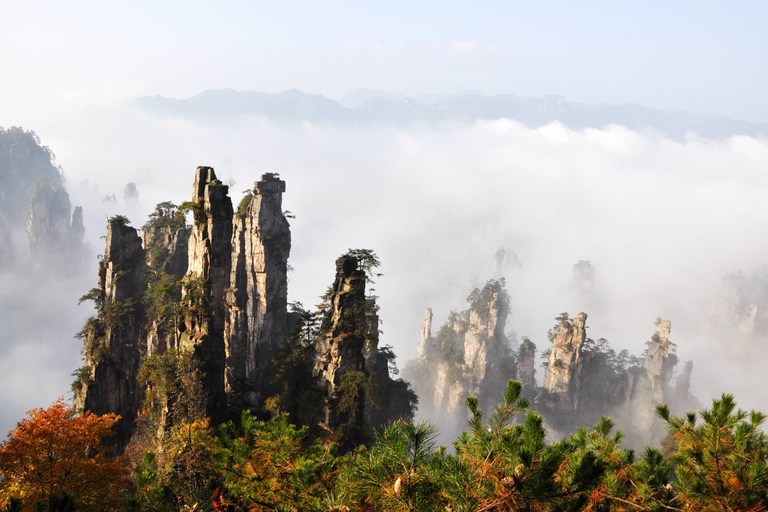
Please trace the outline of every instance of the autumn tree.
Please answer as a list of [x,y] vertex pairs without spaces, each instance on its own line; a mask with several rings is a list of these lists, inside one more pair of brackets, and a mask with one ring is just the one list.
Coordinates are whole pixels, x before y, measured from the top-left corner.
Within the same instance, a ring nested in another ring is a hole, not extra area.
[[101,444],[102,439],[113,435],[112,427],[120,417],[113,414],[101,416],[87,412],[79,415],[61,398],[46,409],[35,409],[28,411],[28,417],[17,424],[16,428],[8,433],[8,438],[0,446],[0,507],[8,507],[14,498],[21,500],[23,511],[32,511],[68,496],[75,500],[82,511],[104,511],[121,510],[128,484],[126,463],[122,457],[112,457]]

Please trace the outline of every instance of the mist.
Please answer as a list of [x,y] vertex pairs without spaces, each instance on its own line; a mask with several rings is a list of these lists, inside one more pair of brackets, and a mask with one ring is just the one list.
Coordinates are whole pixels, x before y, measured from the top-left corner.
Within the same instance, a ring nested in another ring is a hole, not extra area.
[[[97,255],[103,251],[107,217],[120,213],[139,228],[159,201],[179,203],[190,199],[195,166],[212,165],[222,181],[235,181],[229,192],[234,204],[264,172],[277,172],[287,183],[283,208],[293,213],[288,300],[314,306],[334,277],[334,260],[349,248],[371,248],[381,257],[383,275],[375,284],[383,319],[381,343],[394,346],[401,369],[414,355],[426,306],[433,307],[437,327],[451,310],[466,309],[465,296],[494,275],[494,255],[501,246],[516,253],[520,265],[506,269],[507,287],[512,299],[509,329],[534,341],[540,353],[548,347],[546,333],[560,312],[578,313],[579,304],[568,294],[573,264],[589,259],[596,267],[600,307],[588,314],[589,337],[609,339],[613,347],[641,355],[657,317],[670,319],[679,358],[694,361],[692,392],[704,403],[723,392],[733,392],[742,407],[768,408],[760,383],[768,358],[756,340],[717,338],[705,328],[713,293],[725,271],[750,270],[768,261],[768,168],[768,140],[737,135],[717,142],[692,135],[676,141],[654,132],[638,133],[619,126],[575,131],[556,123],[533,129],[507,119],[430,127],[350,129],[304,123],[297,127],[278,126],[260,117],[241,117],[207,126],[182,119],[152,117],[129,103],[112,103],[30,120],[28,124],[54,152],[66,178],[73,205],[84,206],[86,238],[93,251],[82,278],[64,277],[54,283],[37,284],[34,273],[0,275],[4,330],[0,430],[11,428],[27,408],[46,406],[69,391],[70,373],[79,365],[80,341],[72,338],[93,310],[76,299],[97,283]],[[126,183],[135,182],[139,193],[138,203],[122,198]],[[42,286],[46,294],[34,294],[35,286]],[[113,194],[118,202],[102,201]]]

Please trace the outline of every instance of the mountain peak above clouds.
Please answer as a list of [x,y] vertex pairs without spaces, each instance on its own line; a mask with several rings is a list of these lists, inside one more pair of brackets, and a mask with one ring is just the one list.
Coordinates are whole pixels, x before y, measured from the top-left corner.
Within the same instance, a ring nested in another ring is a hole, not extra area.
[[485,95],[472,91],[464,91],[451,95],[418,95],[412,96],[369,89],[353,89],[337,100],[292,89],[278,93],[221,89],[205,91],[191,98],[175,99],[158,96],[136,98],[137,105],[150,114],[166,117],[180,117],[202,123],[220,123],[244,116],[261,116],[279,124],[297,124],[303,122],[349,126],[391,125],[399,127],[418,125],[435,125],[446,122],[472,123],[478,120],[511,119],[533,129],[557,121],[572,129],[603,128],[609,125],[620,125],[636,131],[656,131],[670,138],[681,140],[691,132],[708,139],[722,139],[735,135],[764,136],[768,131],[768,123],[755,123],[683,111],[664,111],[629,103],[616,105],[569,102],[563,96],[551,95],[535,98],[519,97],[511,94]]

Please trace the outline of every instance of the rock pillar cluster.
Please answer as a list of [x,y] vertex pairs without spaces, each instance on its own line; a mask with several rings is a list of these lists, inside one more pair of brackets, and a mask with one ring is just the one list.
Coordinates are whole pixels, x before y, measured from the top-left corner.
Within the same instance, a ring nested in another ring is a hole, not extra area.
[[[140,364],[150,356],[163,354],[170,348],[190,350],[199,363],[208,415],[214,423],[221,423],[243,408],[262,407],[271,381],[267,373],[273,350],[287,336],[287,260],[290,249],[290,229],[281,208],[281,199],[286,184],[274,174],[267,174],[257,183],[242,212],[234,213],[227,186],[218,180],[212,167],[200,167],[196,170],[192,202],[182,205],[193,213],[193,226],[187,227],[169,202],[158,206],[169,210],[167,216],[159,214],[142,229],[143,244],[136,230],[128,226],[124,217],[110,220],[105,253],[100,267],[99,296],[94,298],[100,308],[99,318],[86,326],[86,368],[91,370],[79,380],[78,403],[82,408],[100,413],[114,412],[125,416],[121,424],[130,425],[136,413],[136,376]],[[143,306],[145,300],[150,300],[146,315]],[[120,324],[111,324],[118,312]],[[119,442],[124,445],[127,439],[123,434]]]

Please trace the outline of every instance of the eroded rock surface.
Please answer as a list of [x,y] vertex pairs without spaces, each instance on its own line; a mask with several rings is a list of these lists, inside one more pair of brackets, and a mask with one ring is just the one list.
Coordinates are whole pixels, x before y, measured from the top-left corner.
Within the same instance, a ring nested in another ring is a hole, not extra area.
[[564,409],[577,409],[579,400],[578,391],[580,386],[582,346],[586,340],[585,322],[588,314],[581,312],[573,319],[562,319],[559,330],[554,338],[547,368],[545,374],[544,385],[548,392],[559,397],[560,406]]
[[[364,271],[358,268],[357,258],[342,255],[336,262],[336,275],[329,298],[329,306],[322,323],[321,331],[315,343],[316,356],[315,373],[327,389],[330,404],[326,409],[326,423],[329,429],[336,429],[341,421],[333,406],[339,397],[338,389],[344,375],[350,372],[365,372],[365,358],[364,351],[369,331],[365,316],[367,305],[365,294],[366,277]],[[352,420],[361,429],[363,425],[364,397],[360,395],[357,409],[358,415]]]
[[251,196],[244,199],[234,217],[233,226],[230,284],[226,294],[227,314],[225,341],[227,362],[226,389],[230,395],[240,389],[248,403],[255,406],[263,399],[272,377],[271,364],[275,349],[288,336],[287,291],[288,258],[291,246],[290,227],[282,209],[282,195],[285,191],[285,182],[272,173],[267,173],[255,184]]
[[138,408],[139,391],[136,379],[142,356],[140,346],[143,318],[142,299],[145,288],[143,269],[146,261],[138,231],[119,220],[112,219],[108,225],[105,252],[99,266],[99,284],[94,297],[99,315],[88,322],[84,336],[84,364],[76,396],[77,408],[98,414],[115,413],[123,417],[115,427],[117,444],[125,445],[130,437]]

